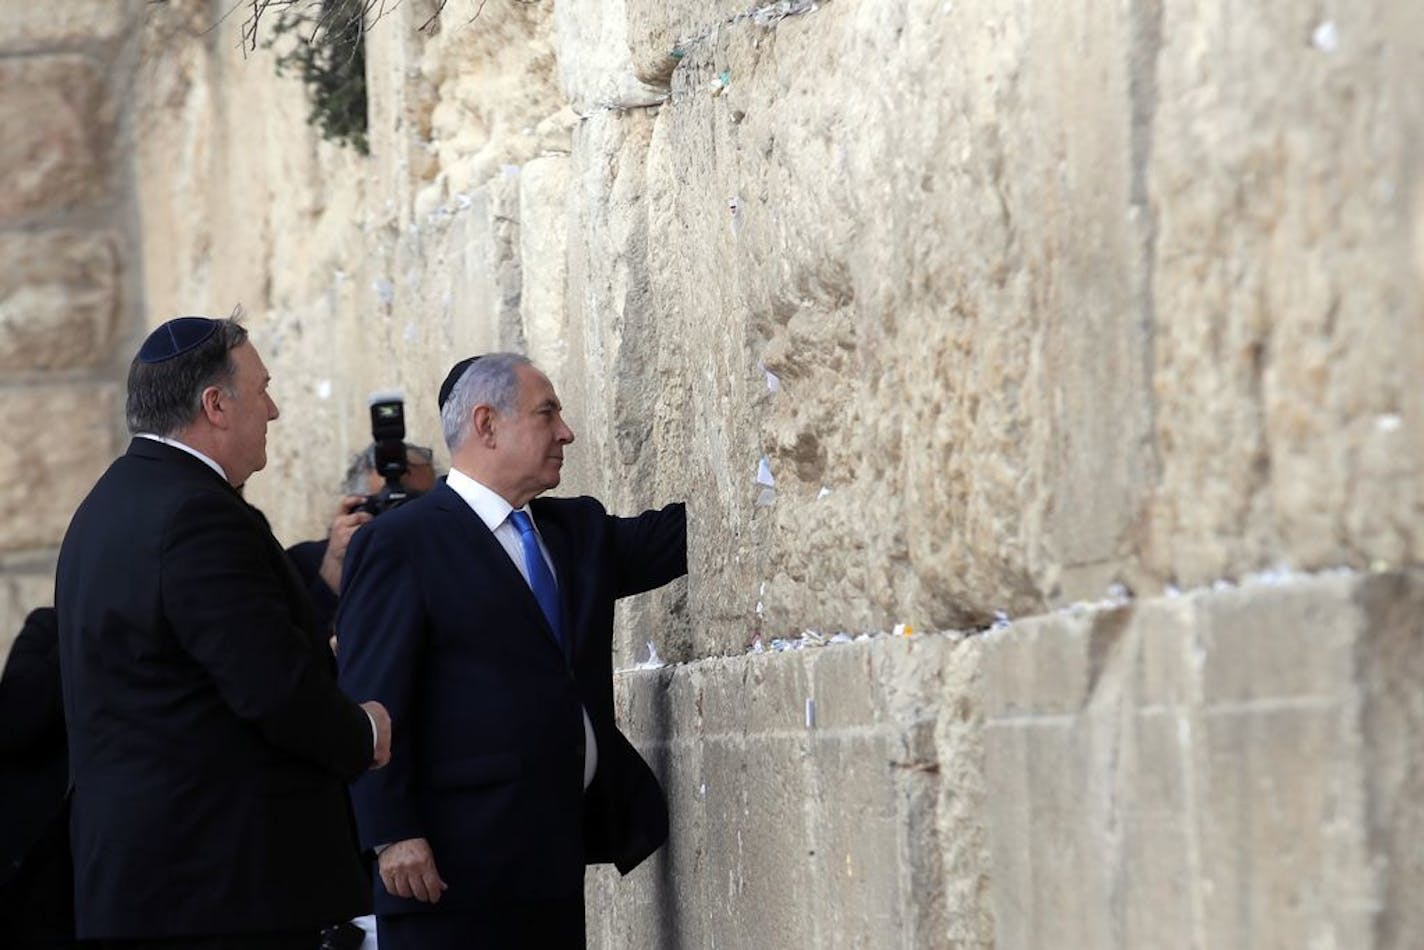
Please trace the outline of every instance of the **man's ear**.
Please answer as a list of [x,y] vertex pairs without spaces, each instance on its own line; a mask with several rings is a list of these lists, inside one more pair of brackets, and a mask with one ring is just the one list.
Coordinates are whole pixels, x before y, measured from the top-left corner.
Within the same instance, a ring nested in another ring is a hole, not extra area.
[[493,447],[495,414],[491,407],[482,404],[475,406],[472,412],[472,433],[488,447]]
[[204,417],[211,425],[221,428],[226,428],[226,401],[227,397],[220,386],[213,385],[203,390],[200,399],[201,410]]

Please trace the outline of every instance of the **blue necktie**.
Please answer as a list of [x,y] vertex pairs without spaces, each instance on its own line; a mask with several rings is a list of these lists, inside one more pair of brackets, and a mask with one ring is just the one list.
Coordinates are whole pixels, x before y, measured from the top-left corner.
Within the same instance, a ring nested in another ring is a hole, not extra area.
[[561,617],[557,585],[540,547],[538,536],[527,513],[521,510],[513,510],[510,515],[510,519],[519,532],[530,586],[561,648],[563,644]]

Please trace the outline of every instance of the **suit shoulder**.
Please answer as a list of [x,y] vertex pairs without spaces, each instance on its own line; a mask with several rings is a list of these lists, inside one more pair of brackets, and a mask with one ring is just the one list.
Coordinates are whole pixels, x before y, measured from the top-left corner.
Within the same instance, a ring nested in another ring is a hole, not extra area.
[[567,518],[592,517],[602,517],[608,515],[605,506],[596,498],[587,495],[572,497],[540,497],[533,500],[531,506],[537,516],[548,515]]

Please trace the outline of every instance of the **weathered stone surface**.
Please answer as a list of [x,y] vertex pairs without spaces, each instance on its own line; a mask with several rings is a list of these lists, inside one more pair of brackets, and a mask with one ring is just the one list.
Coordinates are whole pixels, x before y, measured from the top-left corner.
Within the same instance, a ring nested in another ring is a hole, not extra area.
[[1388,574],[1369,578],[1355,590],[1355,601],[1368,620],[1364,634],[1356,644],[1357,666],[1363,699],[1359,717],[1366,777],[1364,833],[1384,877],[1379,892],[1360,894],[1355,902],[1361,914],[1373,911],[1376,945],[1383,950],[1402,950],[1417,941],[1424,928],[1424,910],[1415,898],[1424,884],[1424,816],[1418,804],[1424,797],[1424,768],[1419,767],[1417,737],[1424,733],[1424,692],[1417,687],[1424,677],[1424,589],[1416,573],[1404,576]]
[[[1198,582],[1271,564],[1363,563],[1321,532],[1373,538],[1368,559],[1398,563],[1415,544],[1409,513],[1418,511],[1420,449],[1406,367],[1422,363],[1417,339],[1385,312],[1412,321],[1421,312],[1405,241],[1409,212],[1340,259],[1391,272],[1385,283],[1358,281],[1359,312],[1381,314],[1365,348],[1343,341],[1354,367],[1390,349],[1374,414],[1314,413],[1301,443],[1330,452],[1323,428],[1339,425],[1352,459],[1337,488],[1318,489],[1332,462],[1295,463],[1288,420],[1259,430],[1287,455],[1248,463],[1237,428],[1211,413],[1301,414],[1293,383],[1330,344],[1303,323],[1271,348],[1267,390],[1218,380],[1229,367],[1200,321],[1178,316],[1202,290],[1186,259],[1267,261],[1204,243],[1175,209],[1189,197],[1162,184],[1178,174],[1193,192],[1228,194],[1240,178],[1214,156],[1206,177],[1181,140],[1183,123],[1205,136],[1219,134],[1172,85],[1193,67],[1192,30],[1225,29],[1225,13],[1143,5],[1068,11],[932,4],[887,8],[840,2],[768,25],[692,4],[629,13],[626,38],[614,29],[598,41],[611,59],[583,56],[576,65],[608,80],[625,48],[635,61],[688,38],[648,150],[645,209],[606,197],[608,235],[634,232],[647,213],[649,298],[665,335],[706,342],[645,361],[668,380],[677,436],[695,446],[685,484],[710,487],[713,518],[695,572],[718,580],[690,593],[692,614],[713,620],[720,649],[746,642],[758,600],[770,628],[882,628],[903,619],[939,627],[983,622],[998,607],[1017,614],[1100,593],[1115,579],[1151,590],[1172,579]],[[1341,56],[1311,46],[1311,10],[1285,1],[1259,18],[1272,24],[1237,45],[1203,41],[1218,53],[1207,82],[1249,70],[1252,79],[1232,89],[1265,149],[1282,121],[1268,105],[1281,76],[1291,83],[1288,150],[1261,171],[1278,194],[1343,180],[1339,199],[1380,179],[1369,167],[1407,162],[1406,54],[1366,67],[1354,58],[1380,26],[1338,24],[1353,51]],[[1404,120],[1371,141],[1360,161],[1336,148],[1363,104],[1320,115],[1345,87]],[[608,265],[628,266],[597,234],[572,239],[571,288],[603,285]],[[1252,217],[1222,234],[1258,234],[1281,252],[1317,232],[1293,213]],[[597,168],[636,162],[629,145],[589,132],[576,147]],[[623,21],[617,8],[565,3],[558,15],[610,27]],[[1251,465],[1266,473],[1268,501],[1242,522]],[[773,507],[757,511],[756,463],[764,455],[777,482]],[[1179,457],[1186,432],[1214,439],[1203,453]],[[1328,387],[1347,402],[1362,390],[1340,377]],[[1260,295],[1264,315],[1302,308]],[[1217,201],[1201,219],[1220,222],[1234,212]],[[779,392],[768,393],[758,362],[778,374]],[[1378,285],[1392,303],[1368,304],[1364,287]],[[1251,263],[1251,282],[1279,272]],[[1219,292],[1247,305],[1229,280]],[[595,446],[597,470],[615,471]]]
[[[964,724],[977,731],[977,699],[971,686],[979,652],[974,646],[935,637],[879,640],[804,652],[707,660],[670,669],[622,674],[618,693],[621,724],[654,764],[668,792],[673,826],[669,846],[623,881],[602,870],[589,878],[591,946],[815,946],[819,947],[938,946],[953,932],[957,946],[992,946],[982,885],[985,852],[970,867],[959,858],[983,843],[955,805],[972,801],[977,816],[981,750],[957,732]],[[948,788],[962,795],[958,802],[943,794]],[[946,893],[955,897],[951,921]]]
[[111,41],[136,22],[143,5],[142,0],[67,0],[58,4],[35,4],[13,3],[6,5],[4,18],[0,18],[0,53],[20,52],[40,48],[84,45]]
[[1414,81],[1400,84],[1402,62],[1411,56],[1418,76],[1420,37],[1391,28],[1411,4],[1368,2],[1331,21],[1300,0],[1273,0],[1242,15],[1228,4],[1162,3],[1146,184],[1158,217],[1153,246],[1155,444],[1163,468],[1151,511],[1148,553],[1155,569],[1192,585],[1282,559],[1303,567],[1417,559],[1422,443],[1416,380],[1424,351],[1424,307],[1408,261],[1409,206],[1399,195],[1412,189],[1418,166],[1407,150],[1421,128]]
[[519,164],[537,157],[549,143],[540,127],[544,120],[561,111],[565,103],[559,92],[554,34],[555,9],[542,3],[481,4],[479,0],[450,0],[441,10],[439,31],[426,43],[421,78],[436,89],[430,116],[430,148],[439,161],[438,177],[446,194],[453,196],[480,186],[500,172],[502,165]]
[[0,142],[0,175],[7,184],[0,191],[0,218],[68,209],[96,202],[104,196],[109,172],[114,119],[112,103],[95,62],[78,55],[58,55],[29,58],[0,58],[0,126],[7,130]]
[[[1422,630],[1413,606],[1424,589],[1424,579],[1417,574],[1302,576],[1119,608],[1090,619],[1063,614],[1022,622],[986,638],[982,688],[986,697],[985,778],[996,793],[985,800],[999,946],[1189,947],[1396,946],[1412,922],[1413,903],[1401,894],[1418,877],[1417,862],[1398,851],[1402,840],[1416,844],[1420,828],[1398,808],[1422,760],[1405,735],[1420,711],[1394,686],[1411,674],[1407,656]],[[1024,670],[1063,669],[1068,682],[1081,681],[1075,656],[1097,657],[1086,702],[1074,710],[1052,689],[1025,686]],[[1105,623],[1116,617],[1120,631],[1107,651],[1093,649]]]
[[535,159],[523,165],[519,178],[519,261],[528,263],[519,270],[522,283],[519,303],[528,355],[554,379],[563,382],[568,354],[567,276],[569,159],[560,156]]
[[0,553],[58,546],[74,509],[116,453],[115,434],[121,403],[116,387],[110,384],[72,384],[0,389],[0,416],[8,420],[14,445],[24,450],[7,452],[0,463]]
[[600,0],[596,3],[580,2],[555,5],[559,75],[564,93],[577,113],[587,115],[600,111],[635,108],[657,104],[668,98],[667,79],[675,63],[670,54],[671,44],[661,50],[656,65],[649,69],[647,63],[635,65],[629,43],[630,33],[634,28],[634,4],[621,0]]
[[49,370],[91,366],[111,357],[119,308],[120,283],[113,236],[103,233],[61,231],[36,234],[0,236],[0,371]]

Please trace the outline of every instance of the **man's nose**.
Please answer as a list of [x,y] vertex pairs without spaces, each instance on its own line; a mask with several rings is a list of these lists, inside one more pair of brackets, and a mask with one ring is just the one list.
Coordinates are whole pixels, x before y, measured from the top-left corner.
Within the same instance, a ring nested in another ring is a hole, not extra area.
[[560,422],[562,430],[558,437],[561,444],[569,444],[575,441],[575,435],[571,428],[561,419]]
[[280,413],[278,406],[272,398],[268,395],[267,399],[269,406],[268,421],[274,421],[279,417]]

